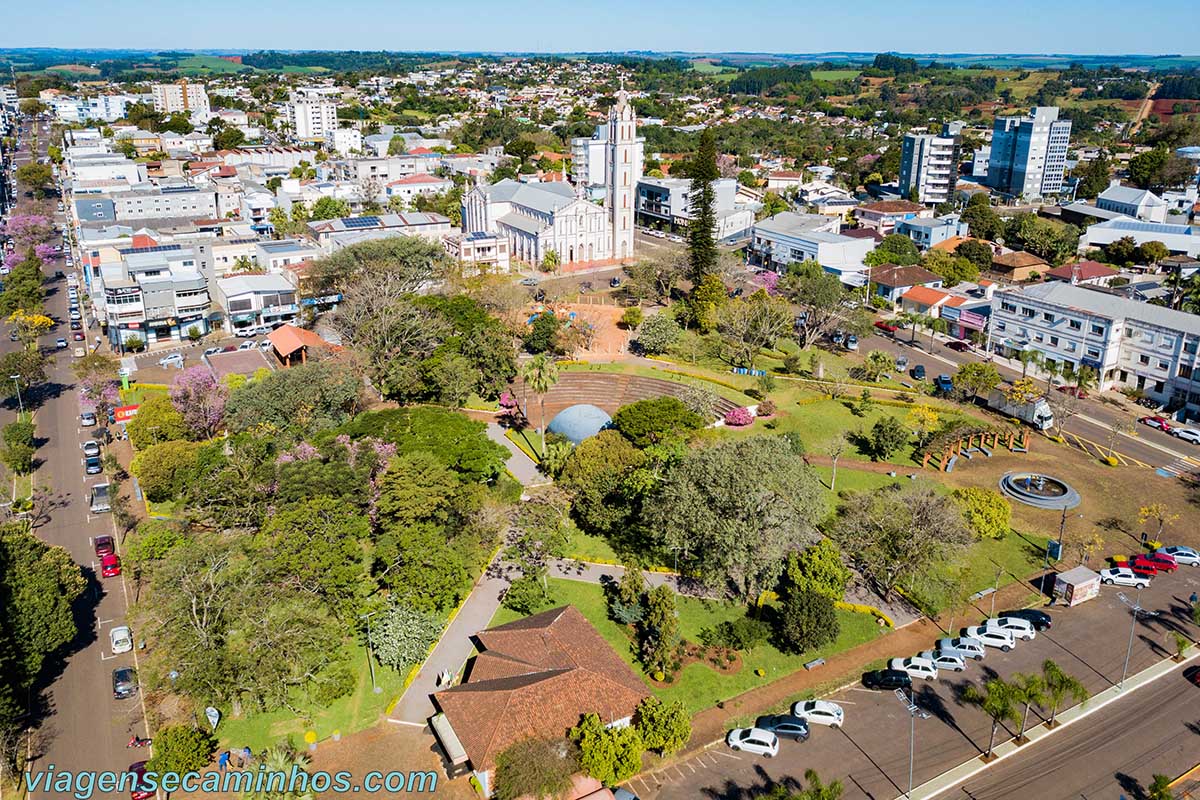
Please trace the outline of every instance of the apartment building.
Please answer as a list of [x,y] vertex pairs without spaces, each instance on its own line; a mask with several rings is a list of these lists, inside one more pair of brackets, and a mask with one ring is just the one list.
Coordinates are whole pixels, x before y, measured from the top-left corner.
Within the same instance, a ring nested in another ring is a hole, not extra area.
[[304,142],[323,142],[331,139],[338,127],[337,103],[323,97],[300,93],[293,93],[285,108],[288,124],[295,139]]
[[208,283],[201,270],[199,257],[194,249],[176,245],[120,249],[120,262],[101,264],[99,280],[91,284],[97,317],[103,320],[108,341],[123,351],[134,337],[146,344],[167,341],[180,341],[190,336],[193,329],[202,335],[209,331],[208,317],[210,306]]
[[1087,366],[1096,370],[1100,389],[1128,387],[1141,390],[1154,399],[1177,408],[1185,408],[1189,416],[1200,416],[1200,316],[1134,300],[1099,289],[1057,281],[994,294],[992,301],[989,349],[1010,356],[1025,350],[1035,350],[1052,363],[1071,367]]
[[216,193],[210,189],[202,190],[189,185],[164,187],[148,190],[138,190],[113,195],[116,217],[119,222],[153,219],[174,218],[211,219],[217,216]]
[[1059,109],[1055,107],[1036,107],[1025,117],[997,117],[994,122],[986,179],[988,186],[1005,195],[1024,198],[1039,198],[1058,194],[1062,189],[1070,140],[1071,120],[1059,120]]
[[210,105],[204,83],[191,83],[185,79],[174,83],[153,84],[152,89],[153,104],[155,111],[166,114],[179,113],[197,113],[206,116],[210,114]]
[[961,153],[961,133],[964,123],[952,122],[944,125],[940,135],[931,134],[924,129],[912,130],[904,136],[898,185],[905,196],[925,204],[935,204],[949,202],[953,197],[957,182],[958,164]]
[[[637,182],[636,213],[638,225],[674,229],[686,227],[692,218],[691,205],[692,183],[689,179],[673,178],[639,178]],[[731,178],[714,180],[712,185],[715,197],[714,209],[716,216],[714,235],[718,240],[731,240],[747,235],[754,223],[754,214],[751,209],[736,204],[737,182]]]
[[875,248],[875,240],[868,238],[854,238],[840,234],[840,219],[825,216],[784,212],[758,222],[753,227],[748,249],[749,263],[784,273],[789,264],[814,260],[826,271],[838,276],[843,283],[853,286],[863,286],[867,279],[867,269],[862,260]]
[[103,94],[85,98],[63,97],[54,101],[52,107],[58,120],[68,124],[82,124],[92,119],[109,122],[125,118],[127,105],[135,101],[128,95],[119,94],[113,95]]

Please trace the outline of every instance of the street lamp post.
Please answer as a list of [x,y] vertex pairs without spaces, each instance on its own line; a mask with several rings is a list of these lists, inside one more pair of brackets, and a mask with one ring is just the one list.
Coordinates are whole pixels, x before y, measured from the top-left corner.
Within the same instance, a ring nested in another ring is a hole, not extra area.
[[10,375],[9,377],[13,380],[16,390],[19,406],[20,413],[23,415],[24,410],[23,407],[23,401],[21,396],[19,375]]
[[911,800],[913,788],[913,783],[915,752],[915,720],[919,717],[923,719],[929,719],[929,713],[917,705],[915,699],[915,693],[906,694],[904,690],[899,688],[895,690],[895,697],[907,708],[910,715],[910,745],[909,760],[908,789],[905,795],[906,800]]
[[381,688],[377,685],[373,662],[374,658],[373,653],[373,644],[371,632],[370,621],[371,616],[379,612],[370,612],[360,615],[360,618],[365,618],[367,623],[368,643],[368,663],[373,689],[373,693],[378,694],[382,692]]
[[1130,602],[1123,592],[1118,594],[1119,599],[1131,609],[1131,626],[1127,649],[1121,679],[1118,685],[1120,691],[1124,691],[1124,686],[1128,671],[1136,627],[1139,616],[1153,617],[1158,615],[1159,611],[1147,611],[1140,606],[1140,597],[1143,586],[1139,586],[1134,601]]

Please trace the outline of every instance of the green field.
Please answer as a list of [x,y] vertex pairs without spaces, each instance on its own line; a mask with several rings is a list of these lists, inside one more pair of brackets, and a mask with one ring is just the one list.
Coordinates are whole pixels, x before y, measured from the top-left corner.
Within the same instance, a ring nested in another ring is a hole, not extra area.
[[[673,683],[664,687],[650,686],[653,693],[665,700],[680,700],[691,714],[802,669],[804,663],[815,658],[826,657],[871,640],[882,633],[872,616],[838,610],[837,614],[841,628],[839,639],[826,647],[799,654],[785,654],[769,644],[761,645],[749,654],[743,653],[743,666],[734,674],[719,674],[706,663],[692,662],[680,672]],[[551,578],[549,582],[555,605],[573,604],[596,628],[599,633],[634,670],[645,678],[634,657],[634,645],[627,630],[609,618],[602,588],[594,584]],[[678,603],[680,634],[685,640],[696,641],[702,629],[744,616],[746,610],[744,606],[681,596]],[[490,624],[495,625],[519,619],[523,615],[501,607]],[[754,673],[760,669],[765,673],[761,678]]]
[[862,71],[855,69],[830,69],[826,70],[815,70],[811,72],[812,79],[820,81],[837,81],[854,79],[860,75]]
[[216,56],[197,55],[179,59],[177,68],[180,72],[229,74],[254,69],[247,66],[227,61]]

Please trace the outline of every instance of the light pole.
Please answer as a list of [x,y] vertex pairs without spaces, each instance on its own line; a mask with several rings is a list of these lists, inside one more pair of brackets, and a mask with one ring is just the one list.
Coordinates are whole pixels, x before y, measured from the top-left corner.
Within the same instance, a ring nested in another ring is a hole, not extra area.
[[1118,594],[1119,599],[1125,604],[1131,608],[1131,629],[1121,678],[1118,690],[1123,691],[1131,657],[1134,636],[1138,619],[1140,614],[1150,618],[1158,615],[1159,611],[1147,611],[1140,606],[1140,597],[1143,586],[1139,586],[1134,602],[1130,602],[1123,592]]
[[23,415],[24,411],[20,388],[19,375],[10,375],[9,377],[14,381],[19,405],[20,414]]
[[910,743],[908,785],[908,789],[905,795],[906,800],[911,800],[913,787],[913,780],[915,753],[915,720],[919,717],[923,719],[929,719],[929,713],[917,705],[915,701],[915,693],[906,694],[904,690],[899,688],[895,690],[895,697],[907,708],[910,715]]
[[378,694],[382,692],[381,687],[377,686],[373,661],[373,645],[371,633],[370,620],[371,616],[378,613],[373,611],[360,615],[360,618],[365,618],[367,623],[368,643],[368,662],[373,688],[373,693]]

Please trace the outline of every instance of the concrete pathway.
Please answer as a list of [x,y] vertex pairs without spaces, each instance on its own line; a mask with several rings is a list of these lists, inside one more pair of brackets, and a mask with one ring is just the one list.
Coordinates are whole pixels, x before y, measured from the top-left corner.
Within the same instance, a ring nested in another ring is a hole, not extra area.
[[528,487],[546,485],[552,482],[538,470],[536,463],[513,442],[505,436],[505,429],[496,422],[487,422],[487,434],[489,439],[507,448],[510,454],[506,462],[507,469],[523,486]]

